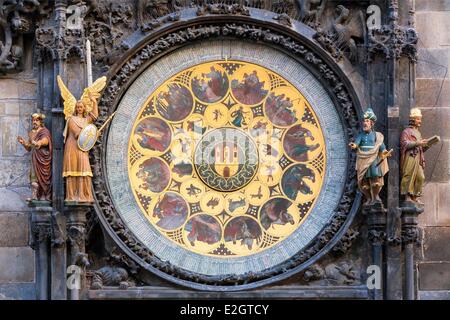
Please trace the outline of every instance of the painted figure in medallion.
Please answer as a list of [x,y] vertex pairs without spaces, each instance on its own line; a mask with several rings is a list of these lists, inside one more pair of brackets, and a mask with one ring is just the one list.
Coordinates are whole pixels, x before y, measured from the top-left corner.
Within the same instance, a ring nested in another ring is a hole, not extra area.
[[92,173],[90,165],[88,152],[81,150],[78,143],[78,139],[83,129],[97,120],[98,112],[97,100],[100,96],[100,93],[106,85],[106,77],[102,77],[98,79],[89,87],[85,89],[80,100],[77,101],[64,84],[60,76],[57,78],[62,97],[64,101],[64,111],[66,122],[66,126],[63,133],[65,144],[63,166],[63,175],[66,179],[66,193],[65,202],[71,202],[90,203],[94,202],[92,190]]
[[18,136],[18,142],[23,145],[27,151],[31,152],[32,162],[30,175],[30,179],[32,192],[32,196],[28,201],[51,201],[52,183],[52,143],[51,134],[44,124],[45,115],[38,113],[32,114],[32,129],[29,133],[27,142],[23,137]]
[[315,137],[312,135],[311,131],[299,124],[290,128],[286,133],[283,144],[284,148],[286,151],[287,155],[296,161],[303,162],[310,160],[308,152],[312,152],[320,147],[319,143],[308,145],[306,140],[308,137],[311,141],[315,141]]
[[157,217],[159,220],[157,223],[158,226],[166,230],[174,230],[178,228],[183,224],[187,217],[188,213],[188,207],[186,203],[181,196],[174,192],[167,192],[163,197],[159,196],[157,203],[153,211],[153,217]]
[[137,173],[136,172],[136,177],[142,182],[138,187],[142,189],[150,192],[157,193],[162,192],[168,185],[170,181],[170,171],[168,167],[162,160],[158,158],[152,157],[153,158],[146,159],[143,163],[139,165],[139,169]]
[[270,227],[274,228],[274,225],[284,225],[289,224],[293,225],[295,222],[293,216],[287,211],[292,204],[292,202],[286,199],[282,198],[274,198],[265,203],[261,209],[260,216],[260,220],[261,224],[267,231]]
[[315,182],[315,173],[311,169],[307,167],[303,164],[298,164],[290,168],[284,173],[281,184],[286,196],[295,201],[299,192],[305,195],[314,194],[308,183],[305,179],[307,179],[312,182]]
[[257,70],[252,70],[254,71],[250,74],[245,73],[243,76],[243,81],[241,82],[236,79],[233,80],[231,84],[232,91],[234,95],[239,102],[243,104],[250,105],[256,104],[261,102],[267,94],[268,90],[264,90],[265,81],[261,82],[257,74]]
[[205,73],[201,74],[201,78],[195,77],[192,80],[192,89],[197,98],[204,102],[208,103],[212,103],[216,102],[220,100],[224,97],[228,90],[228,80],[225,72],[221,72],[215,69],[213,65],[210,68],[210,72],[206,74]]
[[173,82],[168,84],[165,90],[159,93],[156,99],[156,108],[159,113],[167,120],[172,121],[180,121],[187,117],[192,110],[193,106],[193,98],[191,94],[188,89],[184,86],[178,83]]
[[289,126],[293,124],[298,120],[294,111],[294,106],[292,100],[288,97],[283,94],[277,96],[272,92],[268,97],[265,106],[265,110],[267,117],[271,120],[273,124],[280,126]]
[[219,241],[221,236],[221,229],[219,223],[214,218],[210,216],[205,214],[201,214],[193,217],[186,225],[186,229],[189,233],[187,237],[193,247],[196,241],[203,242],[211,245]]
[[425,165],[424,152],[428,150],[432,145],[440,141],[440,137],[434,136],[429,139],[423,139],[419,130],[422,122],[422,115],[420,109],[414,108],[410,111],[409,126],[402,132],[400,140],[401,154],[401,185],[400,187],[401,195],[405,196],[405,201],[408,201],[419,204],[423,204],[418,199],[422,194],[425,178],[424,171]]
[[357,160],[356,164],[358,187],[365,197],[365,205],[373,204],[376,202],[381,202],[379,194],[384,184],[384,176],[389,170],[386,158],[391,155],[392,150],[387,152],[384,142],[384,137],[382,133],[374,131],[374,125],[377,119],[377,118],[372,109],[368,107],[368,110],[364,113],[363,132],[359,133],[355,141],[348,145],[357,152]]
[[250,218],[241,216],[230,221],[227,225],[224,232],[224,238],[225,242],[232,241],[234,245],[235,243],[240,240],[240,245],[247,246],[248,250],[252,250],[254,243],[258,244],[261,242],[262,232],[260,227],[257,222]]
[[171,140],[172,135],[169,127],[163,120],[153,117],[149,117],[151,118],[146,118],[139,122],[134,131],[135,137],[136,135],[136,140],[142,148],[158,152],[163,152],[170,146]]

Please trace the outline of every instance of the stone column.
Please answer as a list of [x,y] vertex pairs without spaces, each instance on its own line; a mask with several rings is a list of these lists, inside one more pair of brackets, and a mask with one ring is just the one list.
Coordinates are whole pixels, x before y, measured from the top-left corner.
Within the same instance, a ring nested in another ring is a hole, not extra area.
[[87,255],[85,251],[86,222],[87,222],[86,216],[92,207],[90,204],[66,204],[65,213],[67,223],[66,224],[69,244],[68,253],[69,266],[68,267],[68,275],[70,279],[68,279],[70,298],[72,300],[79,300],[82,294],[81,294],[85,286],[85,269],[89,264]]
[[[377,266],[380,271],[380,275],[381,279],[384,279],[383,264],[383,247],[385,243],[386,237],[386,210],[381,203],[375,203],[375,204],[368,206],[363,207],[363,211],[367,217],[368,233],[368,238],[371,248],[371,264]],[[383,280],[381,280],[381,287],[378,289],[376,288],[372,290],[371,294],[371,298],[375,300],[383,300]]]
[[32,240],[31,246],[35,251],[36,275],[36,284],[37,298],[40,300],[49,300],[49,259],[51,228],[51,219],[52,207],[44,206],[45,207],[31,206],[31,220]]
[[415,279],[414,250],[414,245],[419,242],[418,219],[418,215],[424,211],[423,207],[419,207],[409,202],[404,202],[400,209],[402,213],[401,219],[402,223],[402,239],[404,254],[404,264],[405,268],[404,285],[404,300],[416,300]]
[[417,58],[417,51],[416,47],[418,39],[414,26],[414,0],[387,0],[386,9],[382,19],[383,24],[381,29],[368,33],[368,52],[371,63],[370,73],[376,76],[377,82],[370,82],[373,87],[371,91],[371,100],[387,114],[387,127],[384,132],[387,136],[386,142],[389,149],[394,149],[394,154],[389,160],[389,173],[386,180],[387,200],[386,204],[388,209],[386,231],[390,245],[386,247],[386,282],[385,295],[387,299],[392,300],[403,299],[401,250],[400,246],[395,245],[401,237],[401,225],[399,208],[399,182],[400,178],[399,157],[399,145],[400,133],[403,126],[408,124],[408,116],[410,108],[415,105],[415,62]]

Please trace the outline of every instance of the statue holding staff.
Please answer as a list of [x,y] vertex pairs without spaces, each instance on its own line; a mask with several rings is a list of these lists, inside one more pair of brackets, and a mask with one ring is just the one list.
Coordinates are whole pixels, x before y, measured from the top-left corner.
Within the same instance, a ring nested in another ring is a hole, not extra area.
[[356,150],[357,156],[356,168],[357,172],[358,187],[365,197],[366,200],[365,205],[373,204],[376,202],[381,202],[379,194],[384,184],[384,175],[389,171],[387,160],[386,158],[390,156],[393,150],[387,151],[384,142],[384,137],[382,133],[374,131],[374,125],[377,119],[377,118],[372,109],[368,108],[364,115],[363,128],[363,132],[359,133],[354,142],[349,144],[351,148]]
[[23,145],[26,150],[31,153],[32,162],[30,174],[31,187],[32,191],[32,197],[27,200],[30,201],[51,201],[52,191],[52,141],[50,131],[45,127],[44,123],[45,115],[38,113],[32,114],[32,129],[28,135],[28,142],[21,136],[17,137],[19,143]]
[[97,132],[96,127],[92,124],[97,120],[98,114],[97,100],[100,96],[100,92],[106,86],[106,77],[102,77],[98,79],[89,87],[85,89],[80,100],[77,101],[64,84],[60,76],[57,77],[58,83],[64,103],[64,111],[66,122],[66,126],[64,132],[64,140],[65,144],[63,166],[63,175],[66,179],[66,193],[65,202],[72,202],[90,203],[94,202],[92,190],[92,172],[90,167],[88,149],[85,145],[93,146],[97,138]]

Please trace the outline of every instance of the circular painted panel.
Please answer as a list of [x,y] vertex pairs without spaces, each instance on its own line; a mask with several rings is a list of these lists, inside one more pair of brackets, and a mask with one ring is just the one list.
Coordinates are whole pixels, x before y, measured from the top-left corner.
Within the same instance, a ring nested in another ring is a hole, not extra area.
[[185,250],[204,255],[224,258],[248,256],[264,251],[280,243],[298,229],[313,208],[322,186],[326,157],[324,136],[317,117],[309,102],[296,87],[275,72],[257,64],[241,61],[223,61],[219,60],[193,66],[175,74],[154,91],[141,107],[128,142],[128,173],[135,199],[143,215],[162,236]]
[[208,276],[242,275],[267,270],[283,263],[308,246],[329,223],[341,198],[346,180],[347,158],[346,137],[340,117],[330,97],[317,79],[301,64],[277,50],[259,45],[236,41],[233,45],[233,57],[223,58],[226,48],[222,41],[209,41],[207,48],[197,44],[177,50],[158,60],[136,78],[121,99],[109,131],[106,155],[107,179],[114,206],[128,231],[155,256],[182,270]]

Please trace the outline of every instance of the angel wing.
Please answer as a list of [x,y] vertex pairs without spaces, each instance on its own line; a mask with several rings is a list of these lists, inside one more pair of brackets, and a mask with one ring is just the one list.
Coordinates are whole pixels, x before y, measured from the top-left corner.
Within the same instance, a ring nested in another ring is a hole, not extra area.
[[100,78],[99,78],[89,87],[84,89],[81,99],[81,100],[85,106],[88,113],[92,111],[93,107],[93,103],[89,97],[89,92],[93,98],[97,100],[100,96],[100,93],[106,85],[106,80],[108,79],[104,76]]
[[61,94],[61,95],[64,101],[64,111],[66,121],[70,116],[74,115],[73,114],[75,109],[76,103],[76,99],[68,89],[59,75],[58,74],[57,79],[58,84]]

